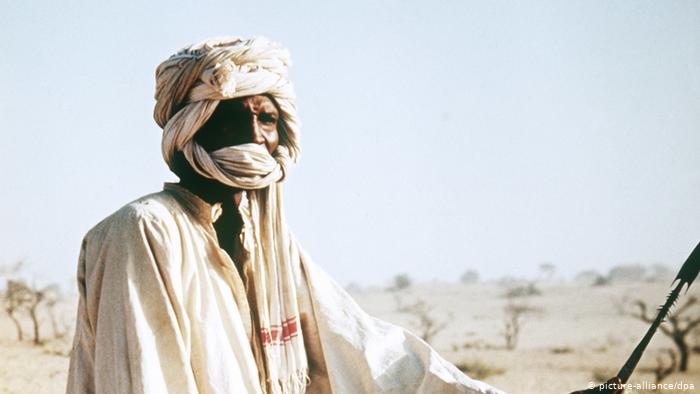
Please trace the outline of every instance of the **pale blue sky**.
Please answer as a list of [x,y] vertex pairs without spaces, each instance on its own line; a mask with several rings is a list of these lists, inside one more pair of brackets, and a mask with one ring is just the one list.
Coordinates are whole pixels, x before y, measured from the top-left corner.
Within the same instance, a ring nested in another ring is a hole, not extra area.
[[340,281],[380,284],[402,271],[417,278],[453,280],[466,269],[478,269],[485,277],[532,275],[541,261],[554,262],[566,275],[588,268],[603,270],[623,262],[664,262],[678,267],[700,238],[700,3],[692,1],[538,1],[520,2],[416,1],[288,2],[146,2],[4,1],[0,7],[0,84],[2,199],[0,206],[0,263],[26,256],[36,277],[64,282],[74,274],[81,237],[91,226],[130,200],[161,188],[162,181],[173,180],[160,156],[160,131],[152,120],[154,71],[157,64],[182,46],[215,35],[266,35],[290,48],[303,132],[302,160],[286,183],[288,222],[312,257]]

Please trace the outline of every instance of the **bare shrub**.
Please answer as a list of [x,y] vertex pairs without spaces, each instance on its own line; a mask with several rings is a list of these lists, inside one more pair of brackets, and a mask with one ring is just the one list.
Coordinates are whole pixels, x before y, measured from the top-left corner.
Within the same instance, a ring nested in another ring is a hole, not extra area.
[[[699,305],[697,296],[689,296],[684,303],[676,308],[659,327],[662,332],[671,339],[676,346],[680,358],[679,371],[684,372],[687,370],[689,361],[690,349],[688,342],[688,336],[696,327],[700,326],[700,310],[696,307]],[[656,316],[649,311],[647,304],[643,301],[638,299],[630,303],[634,309],[630,312],[623,310],[621,312],[647,323],[651,324],[654,320]]]
[[22,315],[28,316],[32,324],[33,340],[34,344],[39,345],[43,343],[40,334],[41,319],[40,316],[40,310],[42,306],[47,310],[51,319],[55,337],[60,338],[64,337],[68,331],[68,325],[59,323],[58,319],[54,310],[60,300],[60,290],[57,285],[51,285],[41,289],[37,289],[20,280],[8,280],[5,291],[3,295],[4,309],[13,322],[16,328],[18,341],[24,340],[24,334],[20,319]]
[[531,317],[542,313],[541,309],[528,305],[525,301],[516,302],[510,297],[503,310],[504,314],[503,327],[501,334],[505,341],[505,348],[508,350],[513,350],[516,348],[524,323]]
[[31,293],[31,297],[28,306],[28,310],[30,318],[31,318],[34,336],[33,343],[39,346],[42,342],[40,336],[40,322],[38,314],[38,308],[39,306],[45,298],[46,292],[43,290],[30,289]]
[[435,336],[447,326],[447,321],[437,321],[430,313],[432,308],[425,302],[419,299],[415,303],[408,305],[403,305],[398,296],[396,299],[399,311],[405,313],[412,315],[417,319],[412,322],[420,338],[429,343]]
[[5,311],[13,322],[16,329],[18,342],[24,340],[24,335],[20,320],[19,319],[19,315],[27,311],[33,299],[33,293],[29,287],[24,282],[12,280],[8,280],[6,286],[3,298]]
[[[673,349],[667,349],[660,350],[656,360],[656,364],[654,367],[646,368],[642,368],[641,371],[646,372],[652,373],[655,378],[655,383],[658,384],[662,382],[662,381],[676,370],[678,362],[677,361],[677,356]],[[664,361],[667,359],[663,356],[668,356],[668,362]]]

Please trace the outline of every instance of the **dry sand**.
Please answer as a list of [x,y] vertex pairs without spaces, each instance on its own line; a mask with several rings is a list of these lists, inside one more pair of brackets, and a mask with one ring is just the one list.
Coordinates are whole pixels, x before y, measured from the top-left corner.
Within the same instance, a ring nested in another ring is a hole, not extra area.
[[[539,309],[539,314],[530,315],[523,327],[516,350],[505,350],[502,334],[505,299],[503,287],[495,284],[464,285],[434,282],[417,285],[399,292],[391,292],[380,289],[353,290],[352,294],[363,308],[378,317],[418,331],[417,318],[409,313],[398,311],[398,302],[406,306],[421,299],[431,306],[430,317],[437,322],[447,325],[429,341],[445,358],[457,364],[467,364],[488,374],[481,379],[510,393],[564,393],[583,388],[598,375],[612,376],[624,362],[648,326],[632,318],[618,314],[614,304],[625,296],[641,298],[654,305],[662,301],[668,288],[665,283],[646,283],[593,287],[569,284],[540,286],[543,294],[516,299]],[[2,313],[0,322],[0,393],[55,393],[64,392],[68,363],[68,354],[72,333],[62,340],[52,340],[37,347],[28,340],[18,344],[15,337],[15,328],[7,316]],[[630,383],[654,382],[653,374],[642,370],[655,366],[660,349],[673,347],[668,338],[658,331]],[[662,393],[700,392],[700,354],[692,354],[690,360],[690,369],[686,374],[675,373],[665,379],[663,383],[682,382],[695,385],[696,390],[661,390]],[[66,302],[61,312],[69,322],[75,310],[75,302]],[[50,325],[46,320],[42,332],[45,337],[53,336]],[[696,287],[687,296],[700,293]],[[24,331],[30,336],[28,320]],[[695,316],[700,315],[700,307],[694,310]],[[627,390],[627,393],[652,391]]]

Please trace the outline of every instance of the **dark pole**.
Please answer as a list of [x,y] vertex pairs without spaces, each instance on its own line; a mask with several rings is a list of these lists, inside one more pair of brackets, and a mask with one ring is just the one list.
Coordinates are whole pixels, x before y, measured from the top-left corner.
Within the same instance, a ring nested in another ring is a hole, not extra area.
[[687,293],[687,290],[698,275],[700,268],[700,242],[692,252],[681,268],[678,274],[674,280],[675,286],[669,294],[665,303],[659,309],[657,316],[644,336],[632,353],[617,375],[623,384],[627,382],[636,367],[652,337],[660,325],[668,315],[671,308],[679,297],[681,290],[685,287]]

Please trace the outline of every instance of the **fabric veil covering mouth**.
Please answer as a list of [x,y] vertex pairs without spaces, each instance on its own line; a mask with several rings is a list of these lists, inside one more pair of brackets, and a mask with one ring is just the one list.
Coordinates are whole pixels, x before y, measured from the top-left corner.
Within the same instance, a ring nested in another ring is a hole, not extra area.
[[[291,82],[287,78],[287,68],[290,63],[288,51],[278,44],[261,37],[247,40],[233,39],[209,40],[183,49],[157,67],[154,119],[163,128],[162,149],[163,157],[171,168],[174,154],[179,150],[194,170],[201,175],[230,186],[246,190],[246,197],[239,208],[244,224],[241,239],[249,257],[246,271],[252,275],[256,304],[254,308],[259,322],[258,341],[261,345],[264,360],[258,360],[258,370],[264,369],[265,388],[272,393],[303,393],[309,380],[308,363],[301,329],[293,269],[301,264],[284,219],[280,181],[284,179],[291,162],[296,161],[299,153],[299,127]],[[271,156],[263,145],[247,144],[224,148],[209,153],[192,139],[213,113],[221,100],[247,96],[266,94],[273,98],[280,110],[281,129],[280,145]]]

